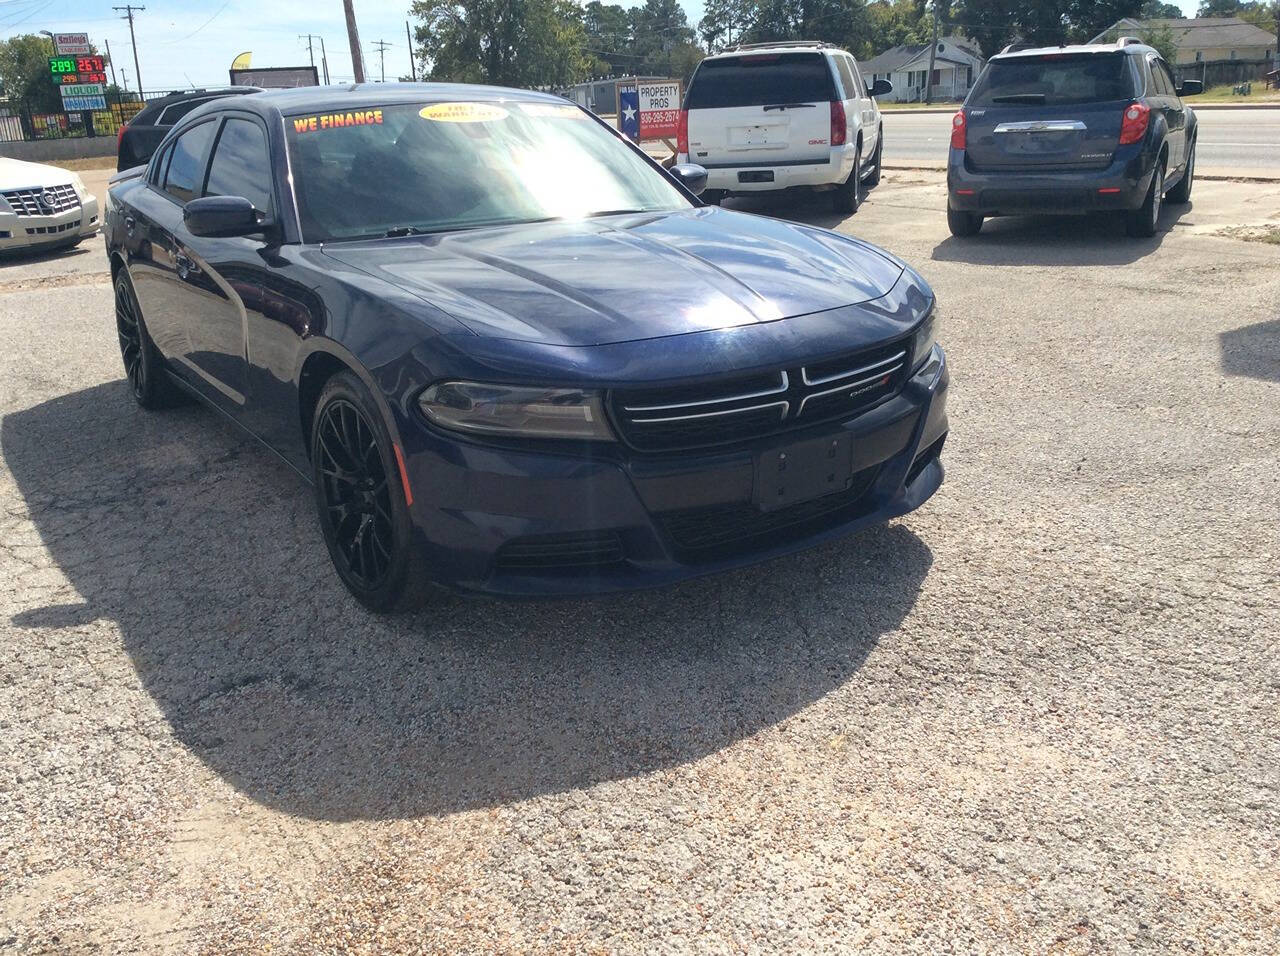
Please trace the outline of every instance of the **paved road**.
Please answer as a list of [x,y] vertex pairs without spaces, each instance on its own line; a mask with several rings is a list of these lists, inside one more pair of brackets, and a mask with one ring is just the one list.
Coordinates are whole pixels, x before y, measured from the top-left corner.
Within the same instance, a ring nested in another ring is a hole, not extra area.
[[71,252],[0,265],[0,953],[372,952],[605,953],[1280,952],[1280,654],[1280,478],[1280,276],[1274,247],[1213,236],[1216,226],[1280,211],[1280,186],[1204,182],[1191,206],[1166,206],[1159,237],[1132,242],[1113,221],[995,220],[972,242],[947,237],[939,175],[891,172],[853,218],[831,216],[824,201],[730,200],[730,206],[827,225],[887,246],[919,267],[940,296],[954,377],[946,484],[923,509],[886,527],[767,565],[642,595],[524,605],[450,601],[417,616],[377,619],[348,598],[330,568],[306,488],[269,453],[201,408],[142,413],[125,392],[100,239]]
[[[1280,110],[1260,109],[1237,109],[1233,110],[1201,110],[1198,114],[1201,126],[1198,160],[1200,169],[1233,167],[1280,175]],[[886,161],[923,160],[945,160],[950,127],[950,114],[918,114],[885,112]]]

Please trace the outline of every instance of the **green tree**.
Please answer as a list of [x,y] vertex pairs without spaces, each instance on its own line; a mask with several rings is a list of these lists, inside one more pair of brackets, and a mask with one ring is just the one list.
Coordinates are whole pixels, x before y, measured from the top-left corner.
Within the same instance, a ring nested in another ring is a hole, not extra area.
[[54,53],[52,42],[47,38],[39,35],[27,34],[0,41],[0,85],[12,104],[37,112],[56,112],[62,109],[61,96],[51,74],[48,60]]
[[956,19],[964,26],[966,33],[978,41],[985,56],[991,56],[1015,38],[1034,45],[1054,45],[1072,42],[1085,42],[1121,18],[1133,17],[1139,13],[1144,0],[957,0],[954,7]]
[[1277,19],[1280,15],[1280,2],[1259,0],[1201,0],[1196,17],[1237,17],[1269,32],[1275,33]]
[[586,77],[590,65],[586,54],[587,38],[582,19],[582,8],[567,0],[414,0],[408,12],[420,22],[414,34],[422,54],[424,75],[436,80],[484,83],[526,88],[569,85]]
[[1171,3],[1162,2],[1162,0],[1146,0],[1139,11],[1138,18],[1143,20],[1156,19],[1182,19],[1184,15],[1180,7]]

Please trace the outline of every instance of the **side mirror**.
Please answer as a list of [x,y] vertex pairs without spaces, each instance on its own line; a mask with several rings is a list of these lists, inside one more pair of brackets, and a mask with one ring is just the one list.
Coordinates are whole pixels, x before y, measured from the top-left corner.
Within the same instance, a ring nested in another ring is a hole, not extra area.
[[877,97],[887,95],[893,91],[893,85],[890,80],[880,79],[876,79],[872,85],[870,92],[871,97]]
[[202,237],[229,237],[242,236],[263,232],[265,225],[262,215],[247,198],[235,196],[210,196],[192,200],[184,206],[183,217],[185,227],[192,235]]
[[1184,80],[1177,90],[1177,95],[1180,97],[1201,94],[1203,91],[1203,82],[1198,80]]
[[701,194],[706,188],[708,174],[706,169],[700,165],[689,163],[673,165],[669,172],[690,192],[696,196]]

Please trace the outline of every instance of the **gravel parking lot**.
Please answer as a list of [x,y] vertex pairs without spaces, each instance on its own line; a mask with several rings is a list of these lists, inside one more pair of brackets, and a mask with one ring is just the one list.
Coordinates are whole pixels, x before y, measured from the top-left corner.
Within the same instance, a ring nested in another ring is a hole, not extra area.
[[843,223],[818,204],[733,200],[742,209],[801,218],[880,242],[917,266],[939,293],[953,377],[944,489],[917,514],[831,547],[666,591],[596,601],[523,604],[453,601],[416,616],[376,620],[351,601],[330,568],[306,488],[259,444],[197,407],[150,415],[135,408],[124,386],[101,243],[0,267],[0,952],[368,951],[1102,951],[1277,952],[1280,933],[1280,246],[1239,239],[1280,223],[1280,185],[1199,182],[1192,207],[1169,207],[1156,239],[1132,241],[1111,221],[1018,219],[990,223],[975,241],[948,237],[940,175],[895,172]]

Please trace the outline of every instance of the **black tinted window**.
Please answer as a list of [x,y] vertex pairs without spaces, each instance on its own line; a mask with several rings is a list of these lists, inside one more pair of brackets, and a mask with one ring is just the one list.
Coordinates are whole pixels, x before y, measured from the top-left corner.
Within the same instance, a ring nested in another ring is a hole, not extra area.
[[165,178],[164,190],[182,202],[188,201],[199,195],[205,159],[217,124],[213,122],[204,122],[183,132],[173,144]]
[[179,120],[198,107],[210,101],[211,98],[193,99],[173,104],[163,109],[156,120],[154,125],[161,126],[170,126],[176,124]]
[[1176,96],[1176,86],[1169,72],[1166,64],[1161,60],[1156,59],[1152,61],[1152,71],[1156,81],[1157,87],[1162,94],[1168,96]]
[[832,76],[824,55],[816,53],[784,53],[780,54],[753,54],[703,61],[695,74],[686,98],[686,109],[738,107],[786,103],[831,101],[836,98]]
[[1128,99],[1133,95],[1131,75],[1123,54],[1053,54],[1032,59],[993,60],[980,78],[966,105],[970,107],[1014,106],[1021,105],[1068,105]]
[[230,118],[226,122],[218,139],[210,166],[208,182],[203,195],[240,196],[249,199],[258,210],[269,213],[272,209],[270,186],[271,176],[265,132],[256,123],[246,119]]
[[864,95],[859,78],[855,78],[855,72],[851,67],[850,59],[839,55],[835,60],[846,98],[856,98]]

